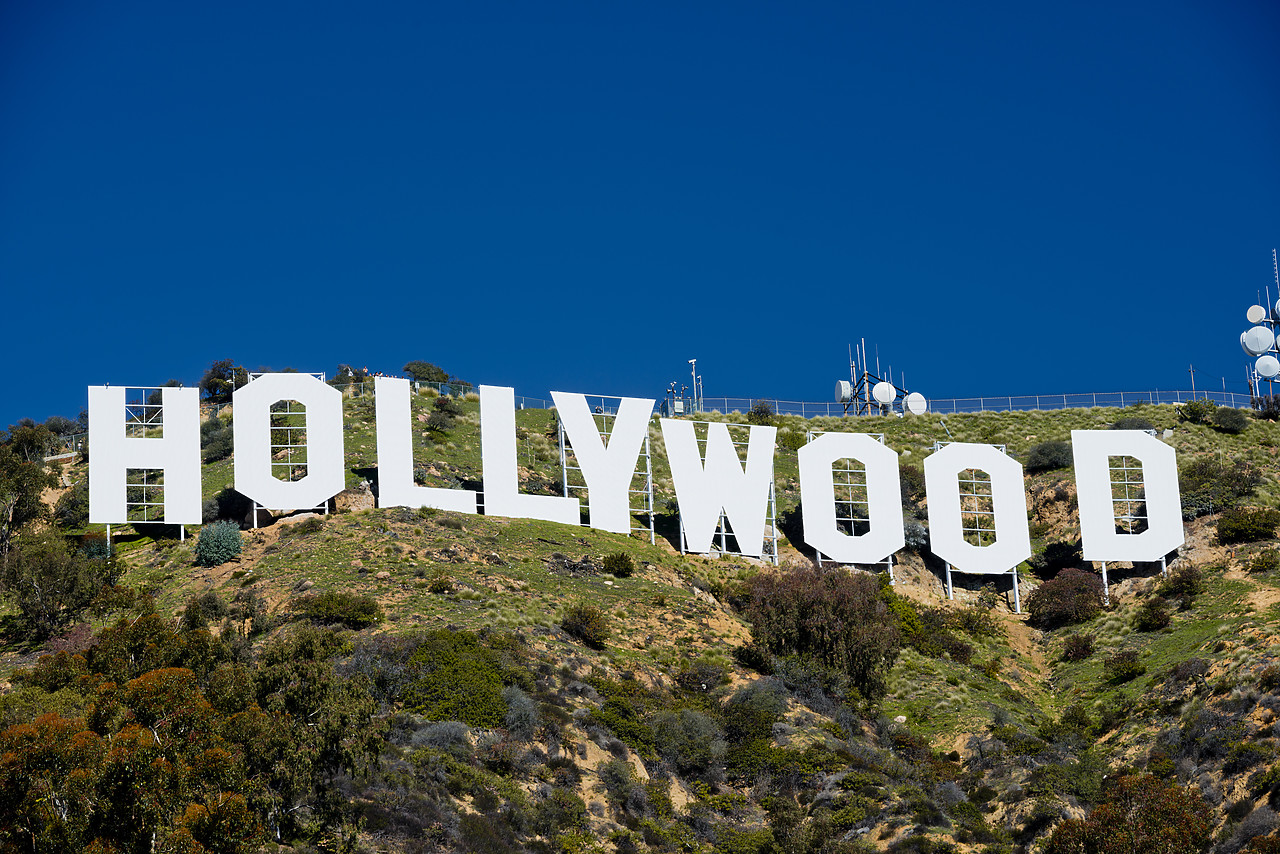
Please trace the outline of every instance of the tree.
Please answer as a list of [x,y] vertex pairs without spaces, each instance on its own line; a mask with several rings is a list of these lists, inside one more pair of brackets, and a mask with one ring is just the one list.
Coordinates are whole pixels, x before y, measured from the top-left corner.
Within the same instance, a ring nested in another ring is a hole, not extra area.
[[0,560],[7,562],[13,537],[26,524],[45,516],[47,509],[40,499],[42,491],[57,484],[56,477],[45,470],[41,464],[27,460],[7,446],[0,446]]
[[46,426],[27,423],[21,423],[10,427],[8,445],[14,452],[29,462],[42,462],[55,441],[54,435]]
[[215,403],[224,403],[229,402],[235,389],[246,384],[248,380],[248,372],[241,366],[235,366],[230,358],[213,362],[200,381],[199,387],[205,394],[208,400]]
[[448,383],[449,379],[448,373],[441,368],[431,363],[420,360],[412,360],[401,369],[413,380],[423,382]]
[[0,583],[8,595],[14,599],[32,634],[38,637],[49,637],[57,627],[70,621],[85,608],[104,585],[113,583],[118,575],[114,562],[109,559],[92,559],[77,550],[72,550],[61,535],[46,531],[20,539],[5,562],[0,577]]

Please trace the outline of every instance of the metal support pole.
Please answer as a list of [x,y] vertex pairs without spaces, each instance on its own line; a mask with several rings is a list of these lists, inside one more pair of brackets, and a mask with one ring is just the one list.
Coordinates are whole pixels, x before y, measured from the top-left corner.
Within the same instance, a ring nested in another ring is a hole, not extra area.
[[1015,614],[1021,614],[1020,602],[1019,582],[1016,565],[1012,570],[1013,587],[1015,610]]
[[1101,572],[1104,585],[1104,605],[1109,605],[1109,585],[1107,571],[1107,566],[1106,562],[1101,562]]
[[1167,571],[1166,556],[1162,555],[1161,560],[1161,569],[1162,577],[1167,577]]
[[885,560],[890,584],[891,586],[896,584],[893,571],[893,556],[891,553]]
[[950,564],[946,562],[946,576],[947,598],[950,600],[954,598],[952,580],[952,568]]
[[108,546],[108,556],[111,556],[113,552],[113,548],[111,534],[111,524],[106,524],[106,530]]

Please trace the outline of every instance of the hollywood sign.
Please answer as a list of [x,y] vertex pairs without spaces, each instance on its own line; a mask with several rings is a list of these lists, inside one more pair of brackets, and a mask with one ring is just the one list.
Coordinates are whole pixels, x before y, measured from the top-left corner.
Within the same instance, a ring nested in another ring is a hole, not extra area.
[[[280,509],[318,507],[345,488],[342,398],[340,391],[307,374],[265,374],[234,391],[234,488],[261,506]],[[1078,430],[1071,433],[1085,559],[1091,561],[1155,561],[1184,542],[1174,449],[1144,431]],[[880,563],[905,546],[897,454],[872,436],[854,433],[823,433],[798,450],[804,536],[807,544],[838,563]],[[925,458],[924,466],[932,552],[961,572],[1005,574],[1032,555],[1022,465],[991,445],[952,443]],[[162,388],[162,437],[126,437],[125,388],[89,387],[91,522],[126,523],[128,469],[164,470],[163,519],[172,525],[201,523],[199,390]],[[724,423],[709,423],[703,452],[691,421],[659,419],[688,549],[709,553],[722,514],[729,520],[742,555],[762,556],[777,428],[750,425],[744,466]],[[551,392],[557,411],[586,483],[589,526],[619,533],[630,532],[629,489],[655,400],[623,397],[606,440],[583,394]],[[513,388],[480,386],[484,513],[579,525],[581,508],[577,497],[523,494],[519,489]],[[375,379],[379,506],[430,507],[474,515],[479,510],[476,491],[420,486],[414,483],[409,382],[400,378]],[[289,399],[305,406],[307,474],[295,482],[271,475],[272,405]],[[1117,531],[1111,476],[1112,457],[1127,457],[1141,463],[1148,527],[1137,534]],[[837,528],[833,464],[849,458],[865,467],[869,522],[867,531],[853,535]],[[979,469],[990,477],[995,541],[979,547],[964,539],[960,487],[961,473]]]

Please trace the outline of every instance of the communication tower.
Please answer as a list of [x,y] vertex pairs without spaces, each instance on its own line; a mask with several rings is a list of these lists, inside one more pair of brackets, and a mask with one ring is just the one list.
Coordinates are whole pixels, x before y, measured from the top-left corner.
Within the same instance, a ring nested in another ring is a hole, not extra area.
[[1276,330],[1280,320],[1280,267],[1277,263],[1277,253],[1273,247],[1273,275],[1277,288],[1277,300],[1272,304],[1269,287],[1266,291],[1265,305],[1253,305],[1246,310],[1246,318],[1252,326],[1240,335],[1241,347],[1254,361],[1248,375],[1251,398],[1261,397],[1260,383],[1265,380],[1268,384],[1268,394],[1274,394],[1274,383],[1280,376],[1280,360],[1276,355],[1280,350],[1277,344]]
[[[921,393],[910,391],[892,381],[892,367],[887,378],[881,376],[878,355],[876,359],[876,370],[872,373],[866,354],[865,339],[861,339],[858,353],[849,348],[850,379],[837,381],[835,389],[836,401],[844,405],[843,413],[847,416],[852,407],[855,415],[908,414],[922,415],[928,410],[927,400]],[[898,379],[904,382],[900,374]]]

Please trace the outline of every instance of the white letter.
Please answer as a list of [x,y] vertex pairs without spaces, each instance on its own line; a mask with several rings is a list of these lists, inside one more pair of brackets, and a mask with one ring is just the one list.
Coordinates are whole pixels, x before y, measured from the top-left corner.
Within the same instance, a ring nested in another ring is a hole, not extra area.
[[[904,546],[898,455],[884,444],[865,434],[824,433],[798,451],[803,530],[805,541],[825,556],[842,563],[877,563]],[[832,469],[834,461],[846,458],[858,460],[865,467],[870,529],[861,535],[844,534],[836,526],[835,490]]]
[[[264,508],[282,510],[318,507],[345,487],[342,397],[340,392],[308,374],[279,373],[262,375],[233,392],[234,466],[235,488]],[[283,481],[272,475],[271,406],[281,400],[296,400],[305,407],[307,475],[297,481]]]
[[580,525],[580,504],[572,497],[526,495],[519,492],[515,437],[514,388],[481,385],[481,434],[485,514],[542,520],[574,525]]
[[[1146,561],[1157,560],[1184,542],[1176,457],[1172,448],[1142,430],[1072,430],[1072,446],[1078,493],[1084,559],[1088,561]],[[1148,528],[1140,534],[1117,533],[1111,484],[1109,459],[1113,456],[1128,456],[1141,461]]]
[[776,427],[750,426],[745,474],[726,425],[722,423],[709,423],[704,466],[699,452],[693,422],[661,419],[660,423],[668,456],[685,536],[690,550],[696,553],[709,552],[722,508],[732,527],[741,554],[758,557],[763,555],[764,525],[773,473],[773,451]]
[[588,487],[588,505],[591,528],[627,534],[631,529],[630,487],[641,445],[645,436],[654,401],[650,399],[622,398],[606,446],[584,395],[552,391],[551,395]]
[[[953,443],[926,458],[924,465],[932,552],[959,571],[977,574],[1003,574],[1031,556],[1022,465],[992,446],[984,444]],[[968,469],[982,470],[990,476],[994,517],[995,543],[978,547],[963,540],[959,474]]]
[[378,463],[379,507],[428,507],[473,514],[478,511],[475,491],[418,486],[413,482],[412,445],[409,380],[387,377],[375,377],[375,407]]
[[126,490],[127,469],[164,469],[163,522],[170,524],[201,524],[201,499],[199,390],[195,388],[161,388],[163,438],[128,438],[125,434],[125,387],[89,387],[90,460],[89,465],[89,516],[92,523],[127,523]]

